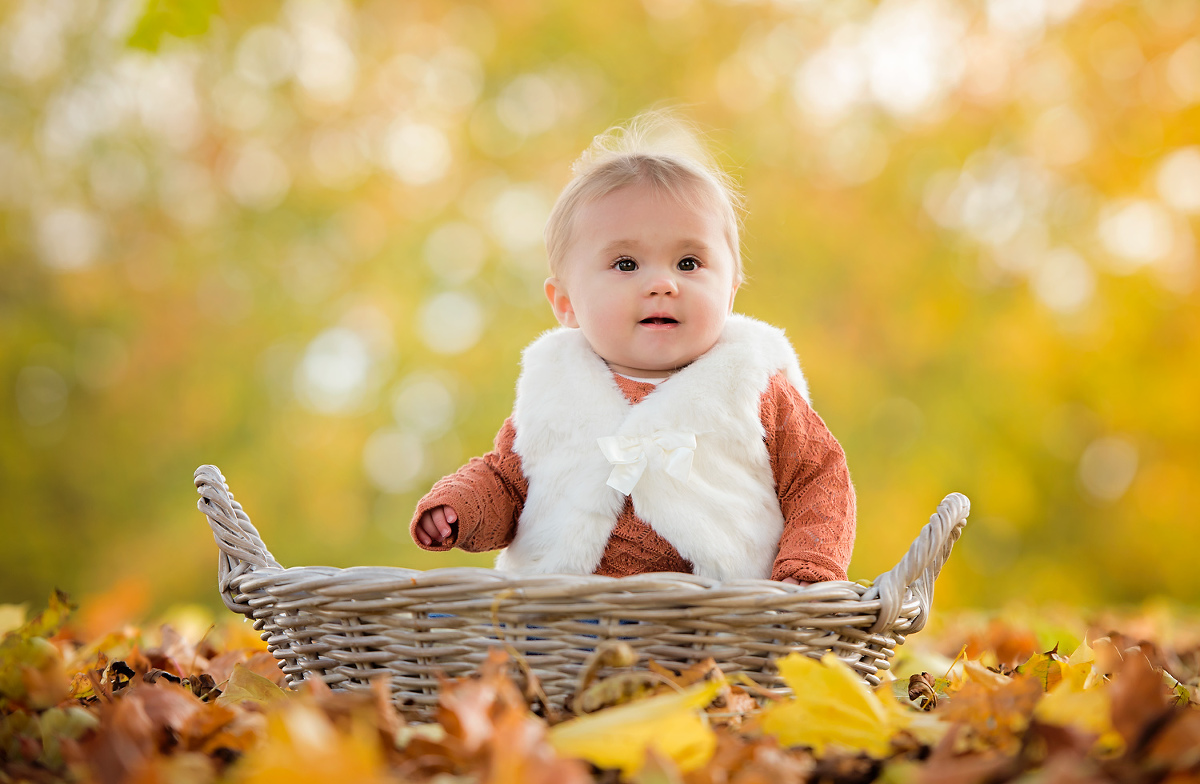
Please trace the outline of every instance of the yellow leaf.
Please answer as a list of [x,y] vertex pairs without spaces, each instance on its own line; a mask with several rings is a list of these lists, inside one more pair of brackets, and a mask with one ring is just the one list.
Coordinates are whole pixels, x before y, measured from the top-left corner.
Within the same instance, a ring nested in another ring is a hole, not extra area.
[[1065,667],[1065,662],[1055,658],[1055,654],[1049,652],[1036,654],[1023,664],[1017,668],[1017,672],[1030,675],[1035,678],[1046,692],[1053,690],[1062,680]]
[[286,692],[268,679],[255,673],[238,662],[225,685],[221,695],[217,699],[218,704],[229,706],[235,705],[247,700],[267,705],[286,697]]
[[1111,724],[1111,701],[1106,682],[1099,687],[1084,688],[1084,676],[1080,677],[1089,667],[1085,664],[1076,667],[1052,690],[1040,700],[1034,710],[1034,717],[1041,722],[1058,726],[1070,726],[1098,736],[1097,746],[1105,750],[1117,750],[1123,745],[1122,739]]
[[809,746],[820,756],[829,745],[882,757],[890,753],[890,739],[895,731],[904,727],[907,721],[902,713],[886,710],[879,697],[870,690],[847,665],[830,652],[820,662],[795,653],[777,662],[780,673],[795,695],[794,699],[768,707],[763,716],[762,729],[787,746]]
[[295,701],[269,716],[267,737],[264,743],[250,750],[237,768],[234,780],[238,784],[267,784],[285,780],[293,784],[316,784],[333,781],[352,782],[356,784],[384,784],[395,780],[388,774],[376,730],[361,720],[354,720],[348,730],[339,730],[325,713],[314,706]]
[[694,770],[707,762],[715,749],[716,738],[699,711],[714,699],[722,684],[716,681],[695,686],[677,694],[669,694],[628,703],[556,725],[549,732],[550,741],[560,755],[584,759],[602,768],[619,768],[626,777],[641,769],[650,746],[672,760],[682,773]]

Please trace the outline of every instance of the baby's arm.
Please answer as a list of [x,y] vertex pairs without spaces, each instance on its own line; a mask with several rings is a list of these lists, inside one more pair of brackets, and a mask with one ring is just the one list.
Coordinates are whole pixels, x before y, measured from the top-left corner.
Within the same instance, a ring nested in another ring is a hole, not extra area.
[[511,419],[506,421],[496,437],[493,451],[481,457],[473,458],[455,473],[438,481],[426,496],[419,501],[410,525],[410,534],[422,549],[441,551],[456,547],[476,553],[503,548],[511,543],[527,492],[527,481],[521,469],[520,458],[512,449],[515,432]]
[[855,537],[855,496],[843,450],[821,419],[781,373],[774,377],[762,398],[760,411],[784,521],[784,528],[771,579],[800,583],[845,579]]

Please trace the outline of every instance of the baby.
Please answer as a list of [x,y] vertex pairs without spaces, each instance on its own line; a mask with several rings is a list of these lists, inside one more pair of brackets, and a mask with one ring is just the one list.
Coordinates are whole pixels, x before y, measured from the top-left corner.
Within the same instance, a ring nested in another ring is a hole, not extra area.
[[514,409],[496,437],[493,451],[437,482],[417,506],[409,531],[424,550],[500,551],[496,568],[517,573],[572,573],[616,576],[665,571],[688,572],[720,580],[768,578],[794,584],[845,579],[855,534],[855,496],[843,451],[809,403],[807,386],[792,348],[781,330],[731,311],[742,277],[736,192],[727,176],[703,150],[694,131],[666,114],[647,114],[598,138],[575,166],[575,176],[559,196],[544,231],[551,273],[544,290],[560,326],[543,334],[525,349]]

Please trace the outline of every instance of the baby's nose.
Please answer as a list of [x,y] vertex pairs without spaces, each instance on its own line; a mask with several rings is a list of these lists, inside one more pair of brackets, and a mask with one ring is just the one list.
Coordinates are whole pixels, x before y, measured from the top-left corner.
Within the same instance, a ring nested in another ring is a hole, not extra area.
[[674,295],[678,294],[678,287],[674,279],[669,276],[662,276],[654,278],[647,283],[647,296]]

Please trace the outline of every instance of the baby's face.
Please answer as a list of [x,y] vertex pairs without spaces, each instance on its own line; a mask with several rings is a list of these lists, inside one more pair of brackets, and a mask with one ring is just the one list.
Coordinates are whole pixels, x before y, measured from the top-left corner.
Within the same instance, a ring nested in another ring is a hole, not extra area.
[[693,361],[714,346],[731,311],[736,290],[735,262],[716,209],[687,207],[650,185],[636,184],[619,189],[581,208],[574,220],[574,237],[560,265],[560,275],[546,280],[546,292],[561,325],[580,328],[593,349],[618,373],[638,377],[665,377]]

